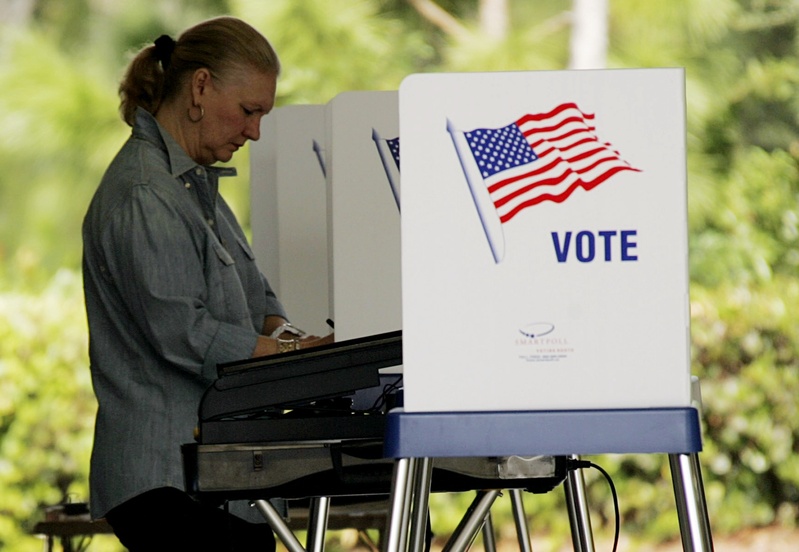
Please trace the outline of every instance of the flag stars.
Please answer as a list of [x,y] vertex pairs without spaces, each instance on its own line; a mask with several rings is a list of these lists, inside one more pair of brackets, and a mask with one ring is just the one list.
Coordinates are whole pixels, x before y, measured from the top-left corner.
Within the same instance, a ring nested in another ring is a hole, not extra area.
[[387,145],[397,167],[398,169],[400,166],[400,141],[398,136],[397,138],[391,139],[386,140]]
[[536,160],[537,156],[517,125],[513,123],[505,127],[497,129],[476,129],[464,134],[483,177],[486,178],[504,170],[529,163]]

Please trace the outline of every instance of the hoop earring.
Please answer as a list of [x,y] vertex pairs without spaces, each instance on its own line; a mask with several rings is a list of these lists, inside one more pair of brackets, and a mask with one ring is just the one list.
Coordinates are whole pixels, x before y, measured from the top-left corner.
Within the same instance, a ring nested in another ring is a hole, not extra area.
[[[204,109],[201,105],[195,106],[193,105],[187,109],[187,114],[190,121],[194,123],[197,123],[203,119],[204,115]],[[199,117],[195,119],[195,118],[192,117],[192,109],[196,107],[200,109],[200,113]]]

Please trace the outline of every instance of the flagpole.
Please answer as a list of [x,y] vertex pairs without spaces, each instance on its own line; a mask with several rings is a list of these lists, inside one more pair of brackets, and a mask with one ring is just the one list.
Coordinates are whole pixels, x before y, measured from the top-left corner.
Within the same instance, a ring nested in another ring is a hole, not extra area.
[[[457,133],[462,135],[454,126],[449,118],[447,118],[447,128],[452,140],[474,202],[478,215],[489,245],[494,261],[498,264],[504,256],[504,238],[502,234],[501,225],[493,203],[488,199],[490,205],[486,205],[487,190],[481,178],[476,183],[471,168],[467,166],[465,154],[458,139]],[[493,228],[489,223],[489,218],[493,215],[500,227]]]
[[313,141],[313,149],[317,157],[323,176],[327,177],[326,176],[326,168],[321,147],[315,138]]
[[380,136],[376,129],[372,128],[372,138],[374,141],[378,151],[383,167],[388,179],[391,190],[398,208],[401,212],[400,205],[399,190],[394,178],[393,173],[388,164],[385,153],[380,143],[385,141]]

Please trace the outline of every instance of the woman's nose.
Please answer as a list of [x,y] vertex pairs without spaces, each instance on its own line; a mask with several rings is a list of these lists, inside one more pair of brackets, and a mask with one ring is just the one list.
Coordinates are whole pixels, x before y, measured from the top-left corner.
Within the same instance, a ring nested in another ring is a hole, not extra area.
[[258,119],[253,119],[247,122],[244,130],[244,134],[249,140],[256,141],[260,138],[260,118],[256,118]]

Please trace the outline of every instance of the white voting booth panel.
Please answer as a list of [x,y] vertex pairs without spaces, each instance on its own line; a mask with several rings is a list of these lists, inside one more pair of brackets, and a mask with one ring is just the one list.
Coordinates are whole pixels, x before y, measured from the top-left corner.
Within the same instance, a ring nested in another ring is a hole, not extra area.
[[345,92],[324,105],[287,106],[276,109],[262,120],[262,138],[251,146],[251,207],[254,251],[264,271],[295,325],[319,335],[328,334],[327,318],[334,320],[337,341],[377,334],[401,329],[401,289],[398,169],[386,142],[398,137],[398,92]]
[[691,405],[687,248],[684,77],[681,69],[610,70],[412,75],[400,87],[400,131],[402,150],[402,256],[404,391],[405,411],[414,412],[682,407]]
[[253,248],[258,263],[295,325],[315,335],[326,335],[330,330],[325,321],[329,318],[327,218],[326,183],[324,171],[325,105],[304,105],[278,108],[262,119],[260,140],[251,144],[251,221]]
[[398,135],[398,95],[397,91],[373,92],[343,92],[327,104],[328,186],[330,269],[330,298],[337,341],[399,330],[402,322],[400,243],[400,218],[395,161],[386,154],[383,141],[396,139]]

